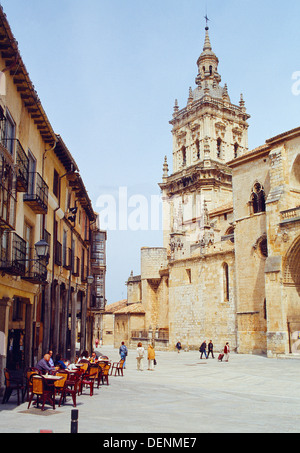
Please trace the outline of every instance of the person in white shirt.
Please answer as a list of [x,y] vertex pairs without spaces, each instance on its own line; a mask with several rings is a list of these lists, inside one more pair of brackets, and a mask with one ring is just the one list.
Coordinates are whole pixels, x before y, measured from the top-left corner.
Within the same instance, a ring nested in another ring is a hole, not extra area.
[[137,370],[143,371],[144,367],[143,361],[144,355],[145,350],[144,349],[141,342],[139,342],[137,346],[137,358],[136,356],[137,362]]

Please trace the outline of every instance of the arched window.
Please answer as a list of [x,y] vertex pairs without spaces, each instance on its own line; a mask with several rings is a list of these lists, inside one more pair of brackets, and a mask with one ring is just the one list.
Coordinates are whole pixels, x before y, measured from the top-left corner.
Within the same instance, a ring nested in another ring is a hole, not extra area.
[[239,145],[236,143],[234,145],[234,158],[237,158],[238,156]]
[[209,69],[210,75],[212,75],[212,67],[210,64]]
[[252,190],[251,198],[251,202],[253,213],[265,212],[266,208],[265,201],[265,194],[263,186],[260,183],[256,182]]
[[198,138],[195,143],[196,145],[197,155],[197,159],[200,159],[200,144]]
[[184,145],[182,148],[182,164],[184,168],[186,165],[186,149]]
[[223,263],[223,300],[225,301],[229,301],[229,267],[227,263]]
[[217,157],[220,158],[221,158],[222,146],[222,142],[221,138],[218,138],[217,141]]

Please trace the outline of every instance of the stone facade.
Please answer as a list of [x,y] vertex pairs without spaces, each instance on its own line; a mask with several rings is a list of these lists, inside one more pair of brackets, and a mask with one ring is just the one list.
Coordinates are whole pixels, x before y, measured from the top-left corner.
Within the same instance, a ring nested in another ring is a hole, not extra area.
[[[221,78],[218,72],[218,59],[212,50],[207,27],[204,48],[197,62],[198,70],[195,90],[190,89],[186,107],[179,109],[177,100],[171,122],[173,138],[173,171],[170,175],[166,156],[164,161],[161,187],[163,206],[163,248],[141,248],[141,275],[128,280],[128,307],[131,297],[138,291],[139,304],[145,309],[143,330],[139,334],[144,341],[154,343],[156,348],[173,349],[179,340],[186,349],[198,349],[201,342],[212,340],[216,351],[222,350],[227,340],[238,353],[264,353],[271,357],[298,351],[300,328],[300,267],[300,128],[270,139],[262,146],[252,151],[248,150],[248,116],[242,95],[238,106],[231,103],[227,86],[221,87]],[[127,337],[129,345],[136,336],[130,330],[128,321]]]

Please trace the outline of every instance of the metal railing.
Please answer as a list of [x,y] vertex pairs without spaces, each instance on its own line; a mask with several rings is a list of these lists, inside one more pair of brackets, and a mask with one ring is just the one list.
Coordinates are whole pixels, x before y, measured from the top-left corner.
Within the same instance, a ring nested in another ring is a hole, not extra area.
[[27,202],[32,208],[35,212],[40,213],[47,213],[48,207],[48,187],[46,183],[38,172],[29,172],[29,177],[28,192],[24,196],[24,202]]
[[35,259],[37,260],[32,261],[28,261],[27,270],[26,268],[25,274],[22,278],[31,282],[31,283],[38,284],[45,282],[47,278],[47,267],[46,263],[41,260]]
[[29,168],[29,160],[19,140],[16,140],[16,152],[17,174],[17,190],[21,192],[27,192],[28,190]]
[[0,183],[0,229],[14,229],[15,225],[16,215],[16,199],[14,195],[4,186]]
[[2,238],[0,245],[0,269],[4,272],[15,275],[21,276],[25,276],[26,266],[26,241],[16,234],[17,233],[5,231]]

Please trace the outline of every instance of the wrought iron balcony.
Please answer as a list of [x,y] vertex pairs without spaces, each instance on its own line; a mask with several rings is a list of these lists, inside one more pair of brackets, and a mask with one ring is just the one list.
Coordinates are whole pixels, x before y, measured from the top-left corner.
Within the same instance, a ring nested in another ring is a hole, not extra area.
[[15,225],[16,209],[15,184],[15,173],[13,167],[13,163],[11,159],[4,150],[0,146],[0,229],[4,229],[13,230]]
[[0,245],[0,270],[5,273],[20,276],[24,276],[26,271],[26,241],[16,234],[17,233],[5,231],[3,234],[2,239]]
[[0,183],[0,229],[9,230],[13,230],[15,226],[16,212],[16,200],[13,194],[5,187]]
[[17,183],[16,187],[18,192],[28,192],[29,169],[29,160],[26,154],[25,153],[23,148],[19,140],[16,140],[16,152],[17,174]]
[[37,259],[33,260],[28,260],[26,267],[25,274],[26,275],[22,276],[23,279],[35,284],[41,284],[46,281],[47,277],[47,265],[45,260],[40,260]]
[[93,310],[98,311],[105,310],[105,308],[106,302],[104,297],[102,296],[99,297],[94,295],[93,294],[91,302],[91,306],[90,308],[93,312]]
[[39,173],[35,172],[29,172],[29,179],[28,192],[24,196],[24,202],[29,205],[34,212],[38,214],[46,214],[48,210],[48,187],[47,185]]

